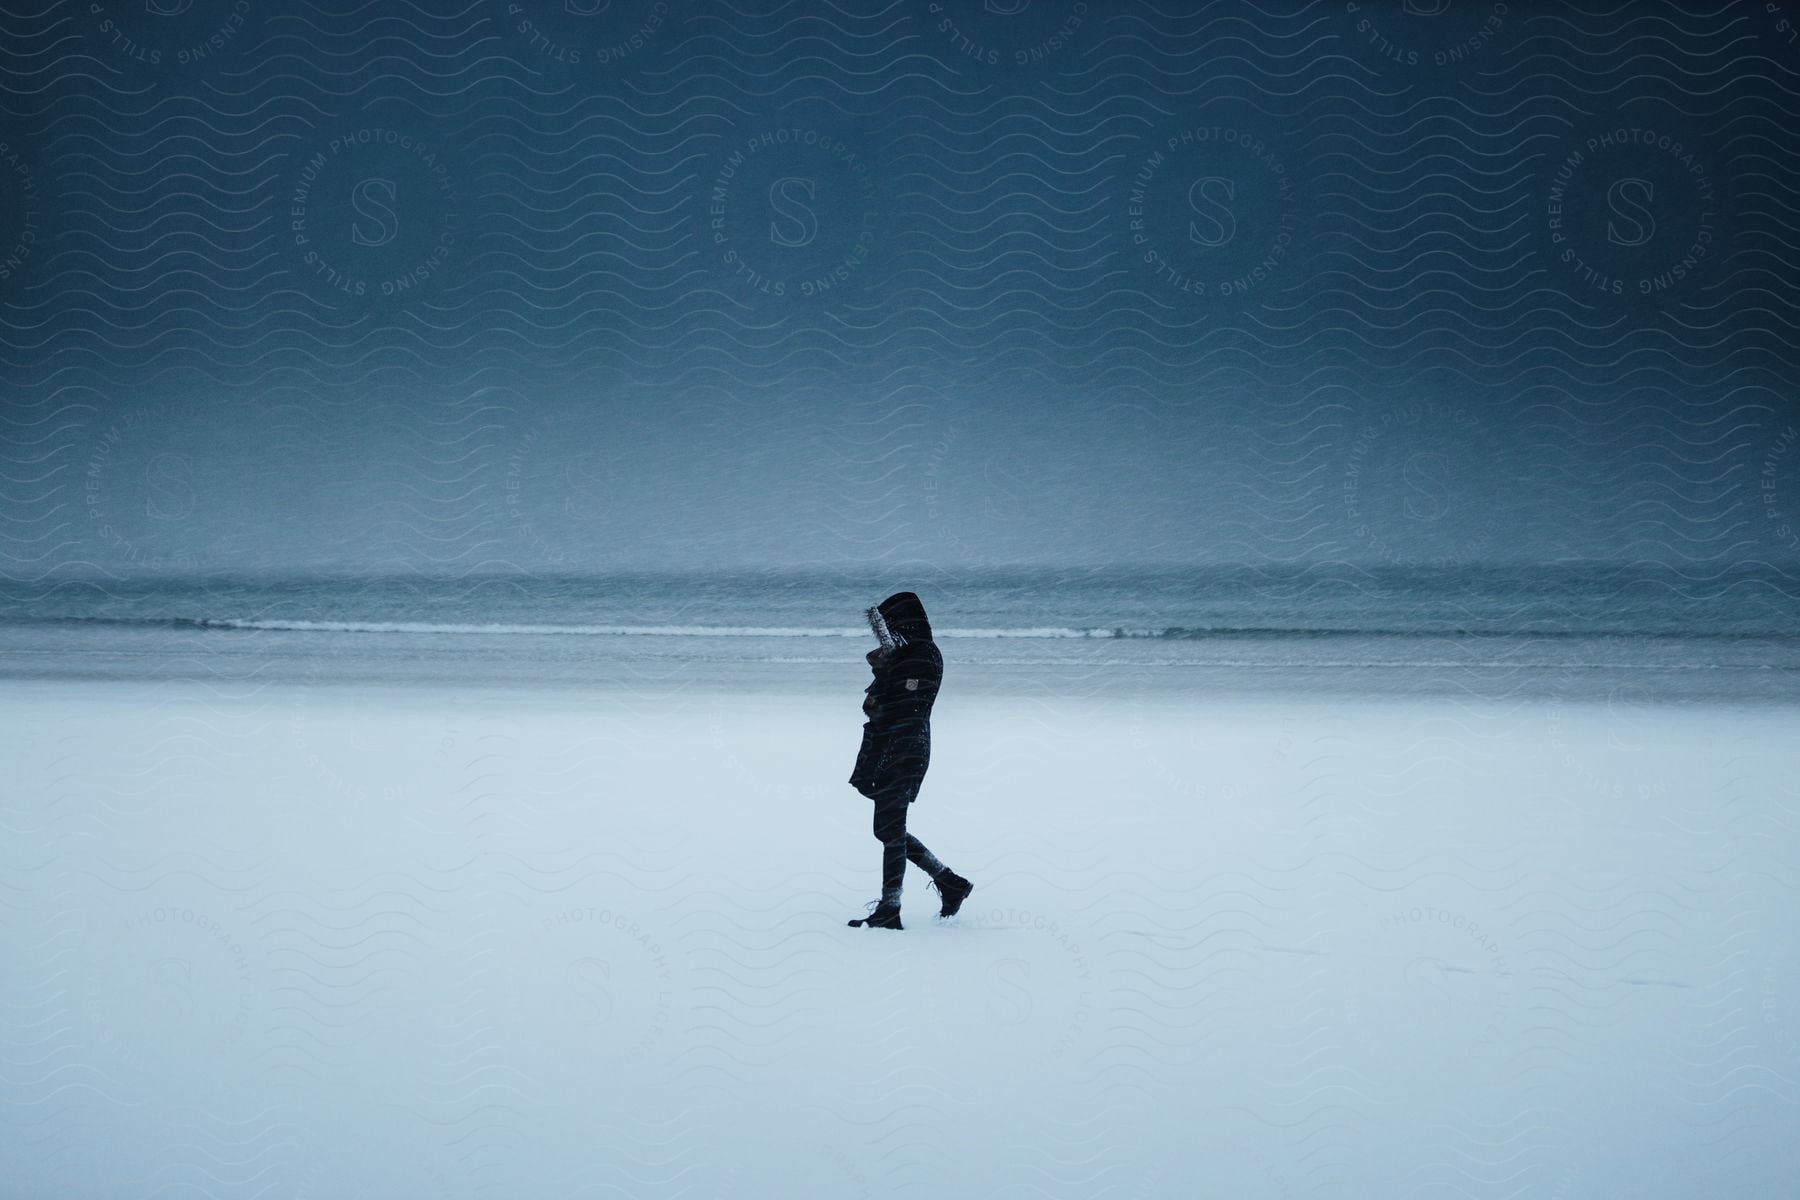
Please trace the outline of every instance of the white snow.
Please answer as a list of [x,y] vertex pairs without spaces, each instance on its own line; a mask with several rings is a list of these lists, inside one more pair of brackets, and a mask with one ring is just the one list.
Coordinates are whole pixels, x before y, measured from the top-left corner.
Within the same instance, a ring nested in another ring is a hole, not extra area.
[[1799,757],[1792,710],[1634,704],[1391,702],[1089,697],[1070,685],[1005,697],[948,686],[936,712],[934,761],[910,827],[977,889],[957,922],[935,925],[936,894],[909,872],[902,933],[846,928],[879,890],[868,802],[847,788],[861,717],[859,663],[833,695],[640,686],[595,693],[196,683],[12,683],[0,699],[0,749],[9,779],[0,806],[0,1194],[9,1197],[1120,1197],[1778,1197],[1800,1176]]

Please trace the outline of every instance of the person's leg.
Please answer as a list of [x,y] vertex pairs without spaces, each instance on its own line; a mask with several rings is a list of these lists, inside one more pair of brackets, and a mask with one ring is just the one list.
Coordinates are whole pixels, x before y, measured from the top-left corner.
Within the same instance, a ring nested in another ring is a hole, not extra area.
[[899,905],[908,848],[908,836],[905,829],[908,802],[902,797],[885,795],[876,797],[873,821],[873,833],[883,845],[882,904]]
[[922,869],[934,880],[938,879],[947,868],[917,837],[908,833],[905,840],[906,858],[914,864]]
[[927,872],[943,898],[943,902],[939,916],[947,918],[956,914],[974,888],[970,881],[959,875],[940,860],[915,836],[908,833],[905,837],[907,859]]

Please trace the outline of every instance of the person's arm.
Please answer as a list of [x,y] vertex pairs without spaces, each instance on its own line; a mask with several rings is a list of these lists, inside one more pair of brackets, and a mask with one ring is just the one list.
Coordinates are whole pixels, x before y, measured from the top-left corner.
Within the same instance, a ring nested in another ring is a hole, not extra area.
[[894,675],[891,656],[885,656],[871,662],[873,678],[865,693],[863,707],[872,734],[879,735],[890,725],[892,708],[897,699],[894,693]]
[[870,716],[872,733],[885,733],[899,722],[928,715],[941,679],[941,669],[929,653],[908,648],[874,667],[875,676],[865,700],[864,709]]

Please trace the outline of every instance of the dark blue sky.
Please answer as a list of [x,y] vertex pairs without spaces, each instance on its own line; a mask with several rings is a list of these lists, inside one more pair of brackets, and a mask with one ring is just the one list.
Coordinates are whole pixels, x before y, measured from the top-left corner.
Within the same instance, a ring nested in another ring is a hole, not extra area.
[[85,2],[6,17],[0,211],[0,451],[7,461],[0,573],[358,566],[402,572],[725,564],[1254,562],[1626,559],[1696,567],[1800,559],[1795,277],[1800,49],[1790,22],[1758,5],[970,2],[815,5],[288,5],[174,0],[95,14]]

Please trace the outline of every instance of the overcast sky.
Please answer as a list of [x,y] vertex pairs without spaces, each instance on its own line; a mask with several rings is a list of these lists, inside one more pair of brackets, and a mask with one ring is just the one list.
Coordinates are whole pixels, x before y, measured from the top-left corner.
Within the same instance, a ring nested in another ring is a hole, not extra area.
[[9,16],[35,81],[6,90],[0,276],[6,490],[0,570],[24,578],[61,571],[594,569],[637,566],[1344,561],[1410,563],[1589,558],[1708,564],[1800,558],[1800,462],[1791,249],[1800,186],[1791,137],[1796,96],[1770,79],[1793,53],[1776,21],[1723,6],[1690,14],[1683,38],[1633,39],[1616,6],[1389,8],[1377,23],[1314,5],[1211,6],[1198,18],[1048,3],[971,8],[953,30],[927,4],[851,5],[806,17],[804,55],[738,8],[617,3],[523,32],[495,6],[412,9],[378,40],[337,37],[328,19],[233,18],[230,5],[138,14],[129,35]]

